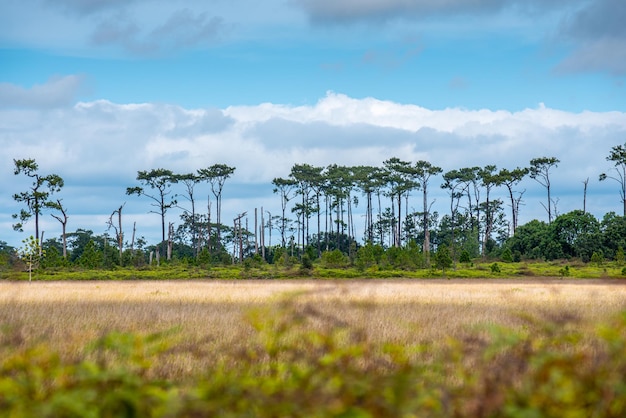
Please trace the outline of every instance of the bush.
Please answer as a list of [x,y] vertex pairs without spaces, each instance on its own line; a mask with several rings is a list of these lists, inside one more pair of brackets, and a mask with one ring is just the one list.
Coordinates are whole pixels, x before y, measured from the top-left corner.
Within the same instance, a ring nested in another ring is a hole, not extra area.
[[622,266],[624,263],[626,258],[624,252],[623,248],[620,245],[615,255],[615,260],[618,266]]
[[491,274],[492,273],[500,273],[501,271],[501,269],[497,262],[490,265]]
[[466,249],[463,249],[460,255],[459,262],[467,264],[471,263],[471,259],[470,254]]
[[212,258],[210,253],[208,249],[206,247],[201,250],[196,259],[196,261],[197,265],[203,267],[208,268],[211,264]]
[[327,268],[342,268],[348,266],[348,258],[338,249],[330,251],[324,251],[321,258],[322,260],[322,264]]
[[501,257],[501,261],[508,263],[514,262],[513,261],[513,255],[510,248],[505,248],[502,253],[500,259]]
[[376,251],[376,247],[371,244],[366,244],[358,249],[356,255],[355,266],[358,270],[362,272],[371,267],[377,265]]
[[442,273],[446,271],[444,270],[451,267],[453,262],[450,256],[448,247],[444,244],[438,245],[438,247],[436,252],[434,256],[435,262],[436,267],[442,270]]
[[590,261],[598,266],[601,266],[604,260],[604,258],[601,252],[594,252],[591,257],[591,259]]
[[313,263],[309,255],[305,253],[302,257],[300,270],[304,272],[305,273],[309,273],[313,268]]

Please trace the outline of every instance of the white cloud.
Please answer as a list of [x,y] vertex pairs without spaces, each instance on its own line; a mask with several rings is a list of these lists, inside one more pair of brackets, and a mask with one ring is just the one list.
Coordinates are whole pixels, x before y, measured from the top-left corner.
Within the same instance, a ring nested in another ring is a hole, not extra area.
[[[430,110],[413,104],[402,104],[370,98],[358,99],[330,92],[312,106],[293,106],[267,103],[256,106],[234,106],[224,109],[192,109],[160,104],[117,104],[106,101],[87,102],[53,110],[21,109],[0,109],[0,189],[3,210],[0,214],[0,225],[10,225],[10,215],[20,209],[9,197],[29,184],[26,180],[12,175],[13,158],[36,158],[43,173],[57,173],[65,179],[66,186],[59,195],[67,206],[72,221],[71,228],[84,227],[101,234],[105,228],[100,220],[125,201],[127,215],[141,220],[151,208],[145,199],[125,195],[126,187],[134,185],[137,171],[163,167],[182,174],[220,162],[236,167],[235,175],[227,183],[224,191],[225,209],[235,212],[253,211],[255,207],[241,207],[244,202],[278,212],[278,199],[270,192],[273,177],[286,177],[294,164],[306,162],[315,165],[381,165],[384,160],[395,156],[408,161],[427,160],[445,170],[494,164],[501,168],[526,167],[532,157],[555,156],[562,161],[554,171],[553,194],[561,198],[558,211],[565,212],[579,207],[582,200],[582,180],[590,178],[589,194],[588,207],[597,214],[620,208],[616,186],[608,183],[597,183],[597,175],[611,167],[605,158],[612,146],[623,143],[626,133],[626,112],[593,112],[571,113],[542,106],[517,112],[459,109]],[[540,186],[528,178],[519,188],[528,190],[522,217],[545,217],[537,200],[544,197]],[[446,213],[447,195],[435,185],[431,190],[440,212]],[[19,234],[4,229],[0,234],[0,239],[15,243]],[[150,239],[159,237],[158,227],[151,235],[142,224],[143,235]],[[203,201],[211,193],[205,184],[200,192]],[[47,236],[55,236],[55,223],[50,221]],[[612,206],[600,206],[600,202],[613,202]],[[178,220],[173,210],[170,221]]]

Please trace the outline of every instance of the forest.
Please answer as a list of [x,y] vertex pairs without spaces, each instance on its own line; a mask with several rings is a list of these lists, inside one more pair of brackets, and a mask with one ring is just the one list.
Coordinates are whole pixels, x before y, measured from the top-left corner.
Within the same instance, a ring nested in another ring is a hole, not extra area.
[[[598,219],[586,211],[586,182],[583,208],[559,215],[549,178],[560,162],[556,157],[533,158],[527,167],[498,168],[494,165],[454,169],[446,172],[427,161],[408,162],[395,157],[385,160],[380,167],[295,164],[285,176],[272,179],[273,192],[280,203],[281,213],[272,215],[261,207],[240,213],[232,220],[222,220],[222,196],[228,191],[227,182],[237,168],[218,163],[192,173],[179,174],[163,168],[137,172],[136,185],[126,188],[126,194],[143,200],[151,213],[160,218],[161,242],[149,243],[142,237],[136,237],[136,225],[124,225],[124,204],[111,212],[104,235],[96,235],[89,229],[65,230],[71,209],[64,206],[62,196],[63,180],[58,174],[41,174],[35,159],[14,160],[14,175],[30,177],[33,186],[12,196],[24,208],[14,216],[14,230],[23,232],[26,225],[35,227],[22,248],[15,249],[0,241],[3,266],[24,262],[32,268],[60,268],[72,266],[93,269],[119,266],[132,267],[175,262],[203,265],[227,265],[252,262],[283,263],[293,260],[306,264],[323,259],[344,266],[391,268],[409,270],[430,268],[434,264],[445,267],[475,259],[500,259],[504,261],[578,259],[584,263],[600,260],[623,261],[626,242],[626,148],[625,144],[612,147],[606,160],[613,164],[606,173],[599,173],[599,181],[611,180],[619,184],[619,197],[625,208],[622,215],[611,212]],[[545,189],[544,207],[547,221],[534,220],[518,226],[524,193],[519,184],[527,178],[537,182]],[[449,212],[433,212],[429,191],[438,186],[449,195]],[[52,216],[62,225],[62,236],[45,239],[39,225],[43,215]],[[200,184],[208,184],[212,196],[201,209],[196,190]],[[173,208],[183,209],[177,222],[168,220],[168,211]],[[507,198],[494,198],[496,190],[503,191]],[[359,226],[354,216],[357,206],[364,215],[358,217]],[[419,211],[413,210],[412,199],[417,199]]]

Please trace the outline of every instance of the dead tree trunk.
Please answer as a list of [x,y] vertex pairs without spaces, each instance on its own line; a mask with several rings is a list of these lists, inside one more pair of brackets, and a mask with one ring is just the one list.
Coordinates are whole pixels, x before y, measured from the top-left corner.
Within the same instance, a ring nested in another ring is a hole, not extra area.
[[61,205],[61,200],[57,199],[57,208],[61,213],[62,217],[52,214],[51,216],[58,220],[62,226],[62,236],[63,254],[63,258],[67,260],[67,238],[66,229],[68,218],[65,208]]
[[[123,252],[123,242],[122,219],[122,211],[124,204],[117,209],[112,212],[107,223],[109,229],[113,229],[115,233],[115,236],[118,248],[119,256],[121,263]],[[117,227],[113,222],[113,217],[117,212]]]
[[168,233],[167,254],[167,261],[171,260],[172,256],[173,248],[173,246],[174,224],[170,222],[168,226]]

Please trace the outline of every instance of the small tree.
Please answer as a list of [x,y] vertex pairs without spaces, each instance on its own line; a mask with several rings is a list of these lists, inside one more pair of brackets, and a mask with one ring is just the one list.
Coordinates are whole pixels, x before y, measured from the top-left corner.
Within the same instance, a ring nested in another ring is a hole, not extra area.
[[20,258],[23,260],[26,265],[29,273],[29,282],[33,281],[32,280],[32,272],[38,268],[42,259],[45,254],[41,249],[39,243],[38,239],[31,235],[28,239],[25,239],[21,242],[25,245],[19,251]]
[[513,255],[511,249],[508,247],[503,250],[503,251],[500,258],[504,262],[510,263],[513,262]]
[[459,262],[466,264],[470,264],[471,262],[471,257],[469,252],[467,249],[463,249],[460,255]]
[[19,214],[14,214],[12,218],[20,220],[12,227],[17,231],[23,231],[23,223],[27,221],[34,215],[35,219],[35,238],[39,241],[39,218],[44,208],[56,208],[55,204],[49,202],[50,195],[61,190],[64,184],[63,180],[60,176],[53,174],[43,176],[38,173],[39,165],[32,159],[14,160],[14,175],[23,174],[33,179],[32,185],[28,191],[18,193],[13,195],[13,199],[17,202],[24,202],[26,205],[26,209],[22,209]]
[[619,246],[615,256],[615,260],[618,266],[622,266],[623,265],[625,260],[625,256],[623,248],[620,246]]
[[78,264],[86,268],[90,269],[94,269],[102,266],[103,262],[103,254],[97,247],[94,241],[90,240],[85,247],[85,248],[78,260]]
[[596,251],[598,252],[593,252],[590,261],[598,266],[598,267],[601,266],[604,260],[604,259],[603,255],[601,251]]
[[453,261],[450,255],[448,247],[444,244],[439,245],[435,254],[435,263],[436,267],[442,270],[442,274],[446,275],[445,274],[445,269],[452,266]]

